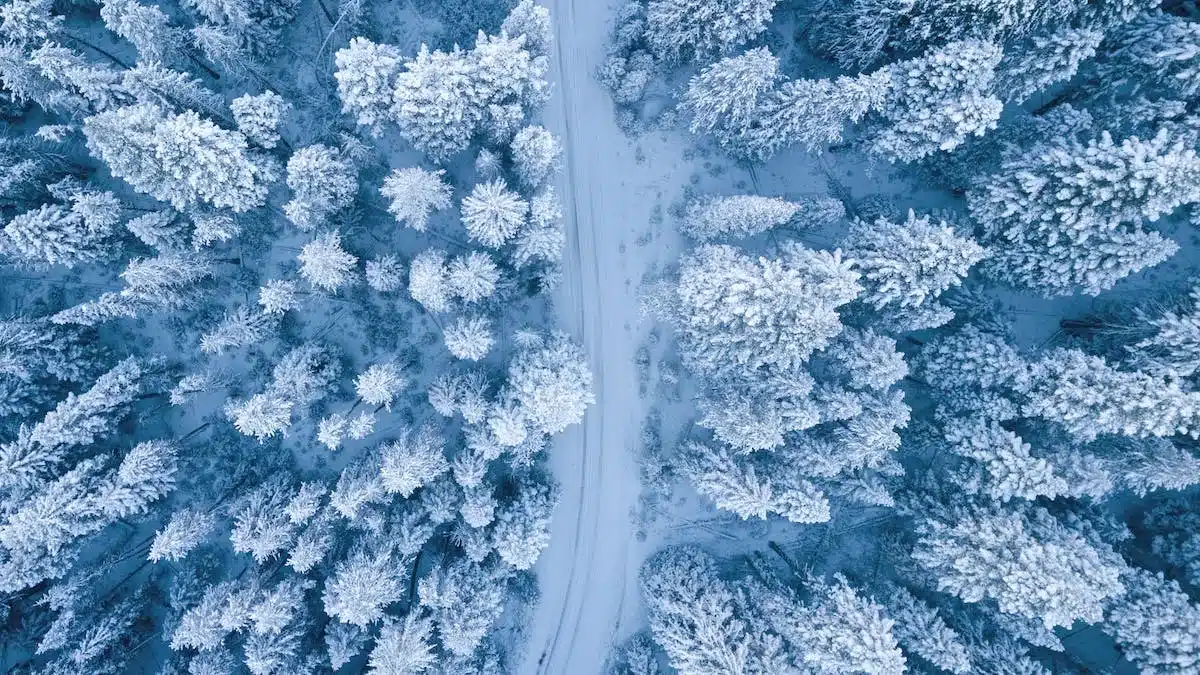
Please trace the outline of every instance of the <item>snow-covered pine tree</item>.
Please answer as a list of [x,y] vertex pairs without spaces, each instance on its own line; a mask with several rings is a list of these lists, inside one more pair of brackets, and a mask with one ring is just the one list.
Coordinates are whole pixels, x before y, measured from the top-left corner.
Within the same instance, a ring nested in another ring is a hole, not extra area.
[[401,620],[386,622],[381,629],[368,661],[370,675],[414,675],[425,671],[436,664],[437,658],[433,643],[433,620],[418,608],[412,610]]
[[496,522],[491,534],[494,548],[504,562],[518,570],[527,570],[533,567],[541,553],[549,543],[552,513],[558,501],[557,489],[547,483],[530,479],[519,484],[516,498],[502,505],[496,515]]
[[254,57],[238,35],[225,26],[218,26],[205,23],[194,27],[190,30],[191,44],[205,58],[219,69],[232,75],[244,75],[250,72],[253,66]]
[[815,251],[790,242],[783,244],[780,257],[752,259],[731,246],[707,245],[693,250],[681,262],[678,282],[671,289],[676,310],[673,317],[685,362],[696,371],[708,374],[736,371],[752,371],[766,365],[786,368],[799,366],[843,329],[837,308],[853,300],[860,292],[859,273],[836,252]]
[[856,329],[848,328],[823,352],[828,359],[830,374],[835,376],[851,390],[885,392],[908,375],[908,367],[894,339],[879,334],[870,329]]
[[490,321],[484,317],[460,317],[446,327],[444,333],[444,342],[449,352],[456,358],[474,361],[478,361],[486,357],[491,350],[495,342],[492,334]]
[[539,125],[530,125],[523,128],[514,135],[510,148],[514,171],[522,186],[529,190],[536,190],[546,182],[557,168],[563,151],[561,144],[549,131]]
[[[33,426],[28,438],[37,451],[37,456],[46,458],[33,463],[47,469],[52,468],[64,451],[76,446],[92,443],[99,436],[111,434],[120,420],[131,411],[132,405],[143,390],[143,382],[146,372],[135,358],[131,357],[122,361],[97,379],[87,391],[79,395],[71,393],[37,424]],[[23,475],[30,467],[30,459],[20,461]]]
[[399,259],[395,255],[387,254],[375,259],[367,261],[365,265],[365,277],[367,285],[373,290],[382,293],[389,293],[400,289],[403,285],[403,267]]
[[129,88],[129,74],[134,71],[125,71],[125,77],[114,68],[88,61],[83,54],[50,41],[46,41],[29,55],[29,64],[36,68],[38,72],[50,82],[63,87],[64,91],[78,95],[90,103],[93,110],[99,111],[132,102],[137,93]]
[[857,123],[869,112],[882,106],[892,88],[891,72],[885,68],[877,71],[856,76],[845,76],[834,79],[801,79],[786,81],[761,101],[757,115],[757,123],[746,133],[746,147],[740,153],[763,162],[787,146],[800,145],[813,152],[829,144],[839,142],[847,124]]
[[646,9],[646,39],[656,56],[667,61],[704,61],[729,51],[749,41],[765,30],[777,0],[719,0],[712,2],[705,0],[651,0]]
[[171,26],[169,17],[157,6],[140,4],[134,0],[105,0],[101,4],[100,16],[109,30],[132,43],[136,47],[140,61],[153,62],[165,62],[185,41],[181,38],[179,29]]
[[662,551],[649,558],[642,566],[640,577],[643,599],[646,604],[652,635],[667,654],[671,666],[682,675],[714,675],[722,673],[786,672],[787,660],[781,639],[772,629],[757,630],[747,618],[738,615],[734,593],[729,584],[720,578],[715,560],[705,552],[692,547],[678,547]]
[[224,130],[190,110],[177,115],[168,114],[156,106],[141,104],[102,112],[86,119],[83,126],[89,150],[107,164],[113,175],[126,181],[136,190],[170,203],[179,211],[203,203],[240,212],[260,206],[265,202],[268,184],[275,179],[275,170],[266,162],[249,154],[245,137],[239,132]]
[[[327,656],[332,667],[337,670],[355,658],[363,651],[369,638],[369,632],[355,625],[334,621],[326,625],[324,633],[324,640]],[[386,626],[381,632],[381,640],[386,630]]]
[[142,242],[147,245],[162,251],[175,250],[185,248],[187,239],[186,226],[180,219],[178,213],[169,208],[158,211],[153,211],[133,218],[125,223],[125,228]]
[[1126,592],[1113,601],[1102,625],[1113,637],[1123,655],[1144,673],[1185,673],[1200,666],[1200,608],[1192,602],[1175,581],[1164,579],[1162,575],[1131,567],[1122,577]]
[[465,303],[470,304],[478,303],[494,295],[501,275],[499,267],[488,253],[480,251],[472,251],[450,261],[446,268],[446,282],[455,297]]
[[275,148],[281,141],[280,126],[292,106],[274,91],[265,91],[257,95],[246,94],[234,99],[230,104],[230,108],[239,129],[246,137],[250,141],[265,149]]
[[700,494],[709,499],[719,508],[731,511],[744,519],[753,517],[765,519],[774,513],[794,522],[808,524],[827,522],[830,517],[830,504],[825,495],[794,468],[757,454],[736,454],[730,446],[693,442],[684,446],[679,458],[678,468]]
[[944,221],[934,224],[927,215],[919,218],[909,209],[906,222],[898,223],[882,218],[870,224],[860,220],[854,223],[842,246],[843,252],[861,273],[864,291],[859,299],[878,310],[889,306],[903,308],[920,306],[960,283],[973,265],[985,258],[987,252],[971,238],[959,235]]
[[357,257],[347,252],[342,248],[339,230],[333,230],[317,237],[305,245],[298,256],[301,265],[300,274],[317,289],[332,293],[354,281]]
[[1005,394],[1013,392],[1024,394],[1032,384],[1031,364],[1004,336],[993,330],[985,330],[976,324],[969,324],[926,345],[916,360],[916,372],[932,386],[944,392],[959,390],[991,390]]
[[896,586],[887,594],[885,604],[888,616],[894,620],[892,631],[903,650],[916,655],[943,670],[959,675],[965,675],[971,672],[972,665],[969,652],[962,636],[949,626],[936,609],[930,606],[901,586]]
[[1050,461],[1032,454],[1032,447],[1015,433],[1004,428],[996,421],[987,421],[977,418],[955,418],[946,422],[943,428],[943,437],[952,453],[973,461],[983,476],[977,477],[972,471],[967,491],[981,490],[993,499],[1006,502],[1014,498],[1033,500],[1039,497],[1054,498],[1068,493],[1071,486]]
[[537,260],[552,263],[560,260],[565,243],[565,233],[562,227],[562,206],[553,187],[548,187],[535,194],[530,201],[530,211],[527,224],[517,236],[513,258],[518,267],[523,267]]
[[755,195],[715,196],[707,195],[696,199],[688,204],[680,229],[688,236],[700,242],[721,238],[740,238],[753,236],[788,223],[801,208],[800,204],[775,197],[766,197]]
[[241,232],[241,225],[229,212],[206,210],[195,210],[189,215],[195,227],[192,232],[192,247],[197,250],[210,246],[217,242],[224,242],[230,240]]
[[387,491],[408,498],[417,490],[449,471],[450,466],[445,456],[444,442],[437,430],[429,425],[416,429],[404,429],[398,434],[397,439],[380,447],[380,474],[383,486]]
[[352,203],[358,188],[356,172],[352,164],[335,149],[321,144],[303,147],[292,155],[287,164],[287,186],[293,190],[293,198],[283,206],[284,213],[301,231],[310,231],[325,223],[330,216],[347,207]]
[[181,509],[173,513],[165,526],[156,532],[148,553],[148,559],[155,563],[164,560],[177,563],[211,536],[216,526],[216,518],[212,513],[191,509]]
[[727,57],[705,68],[691,79],[680,103],[680,111],[690,118],[689,127],[693,134],[711,133],[722,146],[739,155],[746,136],[758,121],[758,114],[763,101],[771,95],[782,76],[779,72],[779,60],[766,47],[758,47],[737,56]]
[[1139,497],[1144,497],[1150,492],[1160,490],[1184,490],[1200,481],[1200,459],[1182,445],[1186,444],[1163,438],[1130,439],[1126,438],[1109,438],[1097,446],[1093,445],[1091,449],[1100,455],[1093,460],[1101,465],[1095,472],[1098,476],[1109,476],[1119,489],[1126,490]]
[[1151,140],[1129,137],[1117,144],[1107,132],[1085,143],[1070,139],[1057,139],[1006,161],[999,172],[985,179],[967,195],[970,212],[986,233],[982,243],[997,250],[987,269],[999,279],[1052,296],[1080,291],[1095,295],[1131,273],[1161,261],[1175,252],[1176,246],[1156,233],[1141,231],[1141,223],[1156,220],[1180,206],[1200,200],[1200,158],[1177,134],[1163,127]]
[[244,305],[225,315],[218,325],[200,337],[200,346],[202,353],[221,355],[228,349],[234,349],[259,343],[271,336],[278,324],[277,317],[273,314],[253,311]]
[[466,657],[475,653],[482,641],[502,612],[505,589],[509,571],[481,564],[463,558],[459,558],[434,568],[417,583],[420,605],[430,608],[443,649],[458,657]]
[[352,38],[348,46],[338,51],[335,56],[336,70],[334,76],[337,81],[344,112],[354,115],[358,124],[367,127],[373,136],[382,135],[385,123],[391,120],[394,88],[403,63],[400,51],[395,46],[375,43],[363,37]]
[[1132,80],[1142,86],[1153,85],[1165,98],[1190,99],[1200,92],[1200,74],[1190,57],[1200,46],[1200,26],[1194,21],[1156,8],[1135,18],[1111,33],[1110,43],[1098,65],[1098,74],[1112,87]]
[[979,40],[963,40],[932,49],[926,55],[889,66],[892,79],[889,95],[878,111],[878,118],[869,146],[871,151],[893,161],[912,162],[940,151],[951,151],[972,136],[980,136],[997,125],[1003,104],[992,92],[996,69],[1002,59],[1002,51],[996,44]]
[[1044,35],[1035,35],[1018,48],[1005,51],[1005,55],[997,68],[996,89],[1003,97],[1005,101],[1019,104],[1053,85],[1071,80],[1077,73],[1081,64],[1094,56],[1105,34],[1102,30],[1087,27],[1081,28],[1068,26]]
[[519,406],[523,418],[543,433],[555,434],[582,420],[586,408],[595,402],[592,386],[593,379],[584,354],[577,344],[565,333],[557,332],[547,336],[543,345],[520,350],[509,364],[508,383]]
[[410,296],[430,312],[444,312],[450,310],[453,291],[448,279],[445,252],[439,249],[426,249],[414,257],[410,266],[408,289]]
[[1104,433],[1137,437],[1166,437],[1181,433],[1196,437],[1200,432],[1200,393],[1184,390],[1177,382],[1143,373],[1116,370],[1102,358],[1089,355],[1077,349],[1058,349],[1051,352],[1033,366],[1033,386],[1022,412],[1028,416],[1039,417],[1061,424],[1080,440],[1089,441]]
[[0,7],[0,35],[7,41],[25,47],[40,44],[61,31],[64,20],[63,16],[52,14],[52,0],[15,0]]
[[287,311],[297,309],[301,306],[298,295],[297,282],[290,280],[275,279],[267,281],[258,291],[258,303],[262,309],[263,313],[276,316],[284,315]]
[[794,647],[793,663],[799,668],[810,668],[818,672],[838,673],[869,672],[881,675],[899,675],[906,671],[906,663],[892,630],[895,622],[884,614],[884,608],[856,592],[843,576],[835,576],[832,582],[813,578],[806,588],[809,598],[802,604],[782,592],[750,590],[755,605],[782,637]]
[[294,406],[293,402],[275,393],[266,392],[256,394],[245,400],[230,400],[225,409],[225,413],[233,422],[239,432],[262,441],[284,432],[291,422]]
[[361,549],[352,552],[347,558],[339,563],[325,585],[322,597],[326,614],[342,622],[364,628],[382,619],[387,606],[401,599],[409,566],[397,560],[387,551],[372,552]]
[[444,182],[444,170],[431,171],[415,167],[394,169],[384,181],[380,191],[381,195],[390,201],[388,209],[398,222],[420,232],[425,230],[429,217],[433,212],[447,209],[451,204],[451,187]]
[[1040,506],[1020,509],[990,506],[953,513],[951,521],[931,517],[918,522],[917,531],[920,538],[913,552],[913,558],[937,579],[938,588],[968,603],[994,599],[1003,612],[1042,621],[1047,628],[1072,625],[1076,620],[1091,622],[1101,621],[1106,605],[1123,592],[1118,561],[1112,550],[1103,550],[1077,532],[1065,526]]
[[405,62],[402,69],[395,74],[390,114],[405,139],[435,162],[443,162],[466,148],[482,120],[487,99],[477,79],[476,65],[470,54],[459,49],[449,52],[431,50],[423,44],[414,59]]
[[70,208],[56,204],[48,204],[19,214],[5,225],[0,236],[0,251],[21,263],[29,265],[63,265],[69,268],[102,259],[112,252],[111,241],[117,218],[85,218],[78,208]]
[[519,194],[509,190],[503,179],[475,185],[470,195],[463,198],[461,206],[462,220],[471,239],[491,248],[500,248],[509,242],[518,232],[524,224],[529,211],[529,203],[522,199]]
[[289,520],[286,508],[297,491],[289,475],[280,475],[268,479],[250,491],[231,505],[228,510],[234,522],[230,534],[234,552],[251,554],[257,564],[261,564],[274,558],[286,550],[293,542],[297,527]]
[[143,62],[130,69],[123,72],[122,84],[139,103],[157,106],[168,111],[193,109],[206,115],[217,118],[224,118],[225,103],[221,95],[205,87],[200,80],[186,73],[168,68],[157,62]]
[[469,54],[474,64],[476,84],[484,98],[480,103],[486,103],[482,128],[492,144],[497,145],[509,143],[516,132],[524,125],[527,112],[543,104],[549,95],[549,86],[545,80],[549,60],[546,55],[535,56],[528,48],[525,35],[511,35],[503,33],[497,36],[477,34],[475,47]]
[[394,399],[408,384],[408,379],[404,375],[401,367],[392,362],[371,365],[355,379],[356,392],[360,399],[369,405],[377,407],[381,406],[389,410]]
[[549,49],[553,40],[553,31],[549,9],[536,3],[535,0],[520,0],[507,15],[501,26],[501,33],[514,38],[524,38],[523,46],[536,58],[545,58],[549,56]]

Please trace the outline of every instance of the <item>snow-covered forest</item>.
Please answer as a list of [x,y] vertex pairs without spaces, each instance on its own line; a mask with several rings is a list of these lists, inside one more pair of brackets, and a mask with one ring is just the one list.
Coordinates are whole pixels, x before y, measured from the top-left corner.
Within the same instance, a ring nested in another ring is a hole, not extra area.
[[1200,675],[1200,151],[1200,6],[1192,0],[632,0],[16,0],[0,3],[0,563],[1,671],[15,673],[498,675],[733,675],[1146,673]]
[[0,581],[5,629],[0,669],[16,673],[495,673],[507,670],[537,589],[531,569],[546,545],[559,489],[545,462],[550,437],[579,422],[593,400],[592,375],[578,342],[557,328],[551,309],[566,239],[557,182],[563,144],[538,121],[553,91],[547,79],[552,37],[548,10],[528,0],[457,8],[360,2],[233,0],[168,2],[15,0],[0,7],[2,104],[3,320],[0,324]]

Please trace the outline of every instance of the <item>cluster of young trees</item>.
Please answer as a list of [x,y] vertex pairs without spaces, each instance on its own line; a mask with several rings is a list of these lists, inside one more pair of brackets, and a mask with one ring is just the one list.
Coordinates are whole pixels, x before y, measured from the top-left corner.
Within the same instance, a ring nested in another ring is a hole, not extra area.
[[[648,560],[641,573],[651,635],[630,642],[616,657],[619,673],[657,673],[656,648],[678,673],[1045,672],[1101,667],[1064,639],[1087,624],[1139,673],[1185,673],[1200,669],[1198,504],[1191,494],[1200,478],[1197,295],[1168,293],[1175,284],[1192,285],[1185,258],[1155,278],[1164,288],[1113,300],[1089,317],[1063,316],[1059,333],[1034,345],[1004,305],[1019,304],[1022,291],[1044,296],[1096,295],[1192,245],[1187,230],[1200,194],[1195,131],[1197,22],[1195,13],[1176,4],[1146,1],[981,3],[862,1],[805,5],[766,36],[775,3],[647,0],[621,10],[601,77],[627,111],[672,69],[689,68],[675,108],[683,125],[743,163],[765,162],[791,146],[833,154],[837,163],[892,161],[901,180],[945,191],[935,212],[895,200],[857,201],[848,189],[835,200],[745,195],[689,197],[678,213],[680,231],[696,243],[645,296],[646,309],[674,329],[678,356],[696,384],[695,426],[671,456],[672,467],[702,499],[739,517],[829,524],[802,569],[777,543],[788,538],[773,527],[771,547],[785,564],[769,565],[766,550],[722,562],[694,548],[671,548]],[[833,62],[820,79],[793,70],[797,49]],[[780,36],[805,36],[805,44],[780,46]]]
[[[14,277],[44,284],[0,289],[0,300],[21,314],[0,320],[0,597],[7,630],[0,665],[5,672],[313,673],[331,672],[496,674],[508,670],[502,615],[531,598],[532,568],[547,543],[558,489],[542,465],[552,436],[581,421],[593,399],[587,358],[570,337],[543,326],[566,235],[553,186],[563,147],[535,118],[548,95],[549,14],[530,0],[518,1],[495,35],[480,34],[472,50],[402,52],[363,36],[365,4],[187,0],[172,8],[129,0],[104,0],[95,11],[41,0],[13,0],[0,5],[0,113],[7,122],[0,165],[0,260]],[[378,137],[392,129],[423,156],[422,165],[396,165],[395,144],[360,140],[360,124]],[[470,151],[476,161],[449,165],[454,155]]]

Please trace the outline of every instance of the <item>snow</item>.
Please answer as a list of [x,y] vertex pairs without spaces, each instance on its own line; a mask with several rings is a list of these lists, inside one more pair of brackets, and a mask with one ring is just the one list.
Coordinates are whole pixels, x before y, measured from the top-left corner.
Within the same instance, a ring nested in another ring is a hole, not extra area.
[[524,675],[601,673],[613,644],[639,628],[642,611],[637,580],[638,567],[654,546],[636,540],[631,514],[640,490],[635,454],[640,425],[649,404],[638,397],[634,354],[650,327],[638,314],[637,291],[644,273],[678,255],[669,249],[675,236],[654,237],[644,246],[634,245],[667,187],[679,185],[686,169],[679,148],[657,143],[642,161],[635,145],[617,126],[609,93],[593,77],[603,57],[612,10],[603,3],[586,0],[553,0],[549,5],[557,34],[550,75],[555,88],[543,123],[564,142],[566,158],[558,184],[568,228],[563,281],[555,301],[561,327],[581,341],[594,374],[596,402],[581,424],[556,437],[549,461],[562,490],[549,545],[536,566],[541,595],[529,630],[525,656],[516,672]]

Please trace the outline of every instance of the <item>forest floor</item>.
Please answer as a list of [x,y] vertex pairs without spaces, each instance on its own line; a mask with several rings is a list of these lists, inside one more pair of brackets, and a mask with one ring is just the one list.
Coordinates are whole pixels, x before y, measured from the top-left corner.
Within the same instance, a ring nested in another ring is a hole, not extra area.
[[551,78],[555,88],[544,124],[565,142],[565,167],[558,186],[568,230],[563,280],[555,301],[561,327],[582,341],[594,374],[596,402],[582,424],[556,437],[549,461],[562,490],[549,545],[536,566],[541,591],[519,671],[524,674],[600,674],[614,642],[639,627],[642,613],[637,582],[638,567],[651,548],[636,538],[631,515],[640,490],[637,456],[639,429],[650,403],[639,397],[635,353],[650,328],[639,316],[637,290],[645,274],[678,256],[677,238],[669,233],[651,233],[652,215],[685,181],[690,168],[681,156],[681,147],[652,139],[633,142],[617,127],[610,95],[593,77],[603,58],[612,9],[606,3],[592,0],[553,0],[549,5],[556,24],[556,53],[552,57]]

